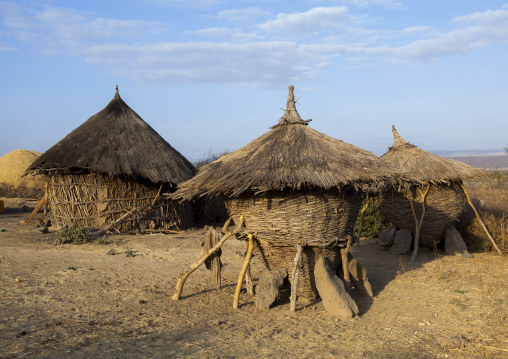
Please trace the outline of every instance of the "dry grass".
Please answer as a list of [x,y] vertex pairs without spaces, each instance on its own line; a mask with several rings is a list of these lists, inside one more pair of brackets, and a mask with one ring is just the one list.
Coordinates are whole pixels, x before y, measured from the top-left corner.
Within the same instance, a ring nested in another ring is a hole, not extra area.
[[[483,183],[468,183],[468,191],[479,214],[501,251],[508,254],[508,186],[503,186],[502,182],[494,184],[482,182]],[[468,206],[461,217],[458,227],[460,232],[470,249],[475,252],[480,252],[491,251],[493,248],[491,243],[477,218],[476,219],[473,212]]]

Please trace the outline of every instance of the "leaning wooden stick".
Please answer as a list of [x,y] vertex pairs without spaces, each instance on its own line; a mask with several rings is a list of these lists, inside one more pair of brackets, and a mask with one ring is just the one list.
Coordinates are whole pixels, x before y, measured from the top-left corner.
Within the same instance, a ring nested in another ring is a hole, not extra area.
[[102,230],[104,231],[108,231],[112,229],[117,225],[121,223],[136,212],[141,211],[148,210],[154,205],[160,194],[162,187],[162,185],[161,185],[154,199],[151,203],[151,204],[145,206],[141,208],[135,208],[129,211],[116,220],[105,226]]
[[243,216],[241,216],[240,221],[234,231],[225,233],[221,240],[212,248],[199,259],[196,263],[192,264],[187,272],[186,272],[179,278],[175,287],[175,292],[171,299],[175,300],[180,300],[184,284],[188,276],[193,272],[211,255],[218,249],[219,249],[228,238],[235,235],[240,231],[243,226]]
[[296,245],[297,253],[294,260],[294,268],[292,274],[291,286],[290,307],[290,311],[294,312],[296,309],[297,294],[298,288],[299,276],[299,272],[301,264],[303,248],[300,244]]
[[47,197],[47,193],[45,193],[43,197],[37,205],[28,219],[25,223],[28,224],[39,211],[42,206],[45,202]]
[[234,296],[233,307],[235,309],[239,308],[238,307],[240,293],[243,283],[245,275],[246,272],[249,267],[254,247],[254,242],[253,235],[249,233],[248,236],[249,244],[245,260],[239,275],[237,284]]
[[465,188],[462,183],[460,184],[465,194],[467,200],[469,204],[473,210],[482,227],[487,235],[493,246],[500,255],[503,255],[502,251],[499,249],[495,241],[491,235],[483,222],[480,217],[476,209],[472,203],[468,194]]
[[359,226],[357,234],[357,240],[356,245],[359,246],[360,244],[360,238],[363,228],[363,220],[364,214],[368,207],[372,199],[372,197],[369,197],[368,193],[367,196],[367,202],[361,210],[360,215]]

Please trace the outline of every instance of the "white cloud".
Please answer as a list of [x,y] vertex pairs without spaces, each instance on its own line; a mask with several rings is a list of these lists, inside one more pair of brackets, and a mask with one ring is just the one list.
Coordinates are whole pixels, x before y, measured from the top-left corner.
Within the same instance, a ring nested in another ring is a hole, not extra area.
[[165,7],[173,7],[175,6],[193,8],[208,8],[216,6],[224,2],[223,0],[138,0],[141,2],[146,2],[151,3],[158,6]]
[[0,52],[15,52],[19,51],[18,49],[10,46],[5,46],[0,44]]
[[[449,30],[439,33],[427,26],[414,26],[395,31],[387,31],[366,23],[365,18],[350,15],[346,7],[316,7],[305,12],[283,13],[255,27],[255,31],[248,32],[241,22],[232,27],[220,26],[226,22],[267,15],[257,8],[233,9],[218,12],[215,18],[223,22],[218,26],[185,32],[186,37],[197,41],[154,40],[151,35],[164,32],[167,26],[157,22],[113,19],[96,17],[92,14],[64,8],[45,7],[38,11],[27,9],[18,4],[0,1],[0,11],[5,29],[2,33],[0,52],[15,51],[15,47],[5,41],[5,33],[16,36],[19,41],[31,43],[48,53],[69,52],[79,58],[85,58],[86,63],[105,67],[116,74],[146,83],[160,83],[222,82],[260,86],[271,86],[285,83],[290,79],[312,78],[326,71],[339,60],[346,66],[369,66],[381,60],[387,63],[425,63],[442,56],[465,54],[490,45],[508,43],[508,7],[457,17],[451,20]],[[280,35],[295,41],[276,41]],[[300,41],[303,36],[307,42]]]
[[19,41],[30,42],[42,47],[47,52],[71,51],[75,53],[92,43],[109,39],[127,38],[140,34],[159,33],[165,30],[163,24],[151,21],[143,21],[108,19],[100,17],[94,18],[92,13],[82,13],[72,9],[62,8],[46,7],[39,11],[26,9],[15,3],[4,2],[0,4],[0,12],[4,18],[4,24]]
[[312,68],[317,59],[315,55],[306,54],[293,42],[253,42],[245,44],[201,42],[190,42],[188,43],[160,43],[142,46],[116,45],[101,45],[90,48],[86,53],[86,61],[91,64],[110,67],[111,71],[141,82],[156,83],[224,82],[237,83],[246,83],[256,86],[269,86],[284,83],[291,78],[306,78],[314,76],[316,72]]
[[230,9],[219,11],[216,16],[216,19],[231,22],[239,22],[248,21],[254,18],[261,16],[268,16],[269,12],[261,10],[262,9],[251,7],[240,9]]
[[[450,22],[455,23],[472,23],[479,24],[487,26],[491,26],[495,24],[502,24],[506,25],[508,21],[508,10],[488,10],[484,12],[477,12],[468,15],[456,17]],[[506,6],[502,8],[507,8]]]
[[316,34],[320,32],[334,32],[345,31],[352,18],[349,14],[346,7],[317,7],[303,13],[297,12],[289,14],[284,13],[278,14],[275,20],[271,20],[259,25],[259,28],[269,33],[292,35],[299,35]]
[[400,9],[404,8],[402,2],[398,0],[323,0],[320,2],[332,2],[337,3],[335,2],[350,4],[361,7],[377,6],[381,6],[387,8],[391,8]]
[[428,26],[414,26],[412,27],[408,27],[403,29],[402,32],[403,35],[412,35],[422,33],[426,33],[432,30],[432,28]]
[[209,38],[221,38],[236,42],[258,41],[264,38],[258,34],[252,33],[243,33],[242,29],[236,28],[218,27],[210,28],[193,31],[188,32],[199,36]]

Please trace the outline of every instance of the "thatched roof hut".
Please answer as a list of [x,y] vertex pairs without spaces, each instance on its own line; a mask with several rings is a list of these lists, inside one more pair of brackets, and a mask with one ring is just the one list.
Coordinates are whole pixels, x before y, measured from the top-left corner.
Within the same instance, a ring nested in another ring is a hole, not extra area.
[[405,141],[393,126],[392,129],[394,137],[393,145],[381,158],[390,164],[397,175],[407,179],[406,188],[399,191],[392,190],[383,196],[380,202],[380,209],[387,219],[397,226],[411,231],[414,237],[418,233],[416,226],[417,222],[423,223],[419,232],[419,245],[433,248],[434,244],[442,239],[445,231],[462,213],[464,206],[464,192],[461,186],[463,180],[472,180],[481,178],[485,173],[464,163],[438,156],[425,151]]
[[[113,100],[102,110],[94,115],[34,161],[27,170],[27,174],[43,174],[49,177],[48,192],[53,221],[57,224],[66,224],[92,228],[99,228],[114,221],[127,212],[137,209],[133,215],[121,225],[121,230],[156,228],[188,227],[193,219],[189,203],[179,204],[173,201],[161,200],[161,193],[174,191],[178,183],[190,179],[195,171],[193,165],[171,146],[149,125],[120,98],[118,86]],[[150,205],[157,198],[156,204]]]
[[319,255],[326,255],[337,264],[339,258],[338,248],[346,245],[346,236],[352,231],[362,200],[361,189],[376,183],[382,183],[392,177],[392,173],[378,157],[367,151],[328,136],[309,127],[307,121],[302,120],[296,109],[292,85],[290,86],[285,114],[271,130],[237,151],[226,154],[217,160],[202,167],[194,178],[181,184],[175,194],[176,198],[190,199],[197,196],[223,194],[230,215],[237,224],[241,215],[244,219],[244,232],[254,235],[257,248],[268,269],[292,268],[296,245],[303,245],[303,284],[299,285],[300,294],[311,296],[317,294],[313,277],[314,262]]

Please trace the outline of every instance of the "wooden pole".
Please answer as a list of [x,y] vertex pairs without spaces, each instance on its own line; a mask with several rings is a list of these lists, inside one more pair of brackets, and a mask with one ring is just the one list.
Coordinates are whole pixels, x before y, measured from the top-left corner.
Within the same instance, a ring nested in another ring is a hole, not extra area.
[[[254,295],[254,286],[252,281],[251,270],[251,266],[249,265],[245,274],[245,280],[247,292],[250,295]],[[245,245],[245,253],[249,252],[248,251],[248,248],[249,244],[246,240]]]
[[425,192],[426,193],[422,193],[420,189],[418,187],[418,191],[419,191],[422,198],[422,212],[421,217],[419,223],[416,219],[416,215],[412,200],[411,203],[412,209],[415,220],[416,226],[415,241],[414,248],[411,260],[414,262],[418,251],[419,239],[420,232],[424,217],[426,208],[426,198],[431,186],[430,182],[429,184]]
[[211,255],[218,249],[222,246],[225,241],[230,237],[237,234],[241,229],[243,225],[243,216],[241,216],[240,221],[238,225],[233,232],[229,232],[225,233],[221,240],[212,248],[206,253],[195,263],[191,265],[188,271],[181,275],[181,277],[179,278],[175,287],[175,292],[171,299],[176,300],[180,299],[184,284],[188,276],[193,272]]
[[151,204],[145,206],[141,208],[135,208],[129,211],[116,220],[107,225],[103,228],[103,231],[108,231],[120,223],[124,221],[133,214],[137,212],[138,211],[149,210],[155,203],[158,198],[161,191],[163,185],[161,185],[154,199],[151,203]]
[[356,245],[359,246],[360,244],[360,238],[363,228],[363,220],[364,214],[370,203],[372,199],[372,197],[369,197],[369,194],[367,194],[367,202],[361,210],[360,214],[360,218],[359,227],[357,235],[357,240]]
[[28,219],[25,223],[26,224],[28,224],[38,212],[42,206],[45,202],[47,197],[47,193],[46,192],[35,208]]
[[493,246],[498,253],[498,254],[503,255],[502,251],[499,249],[495,241],[491,235],[483,222],[480,217],[476,209],[472,203],[468,194],[463,184],[461,182],[460,184],[465,194],[467,200],[469,204],[473,210],[482,227],[487,235]]
[[291,286],[290,307],[290,311],[295,312],[296,308],[297,294],[298,290],[299,274],[301,264],[303,249],[302,245],[298,244],[297,243],[296,248],[297,252],[294,261],[294,268],[292,274]]
[[239,308],[238,307],[240,293],[243,283],[245,275],[246,272],[250,264],[250,262],[252,255],[254,247],[254,241],[253,236],[252,234],[248,234],[248,238],[249,244],[244,263],[240,272],[234,296],[233,307],[235,309]]

